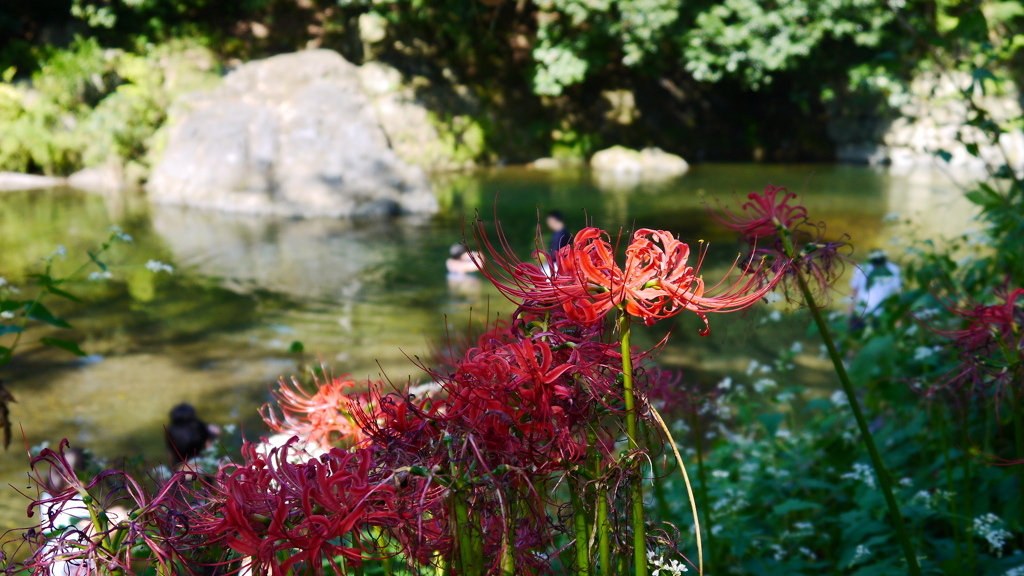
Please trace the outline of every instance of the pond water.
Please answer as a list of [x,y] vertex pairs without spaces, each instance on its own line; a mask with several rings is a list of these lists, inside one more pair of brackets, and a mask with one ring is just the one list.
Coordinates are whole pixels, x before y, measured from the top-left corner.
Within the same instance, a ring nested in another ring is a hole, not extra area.
[[[104,282],[78,282],[71,287],[85,302],[54,304],[76,328],[63,336],[76,339],[91,356],[81,359],[27,345],[0,375],[18,400],[12,407],[16,441],[0,457],[0,528],[24,526],[26,501],[14,491],[26,488],[24,446],[66,439],[105,458],[141,455],[155,462],[165,458],[162,426],[172,405],[185,400],[197,406],[203,418],[222,425],[236,423],[250,439],[264,433],[255,410],[268,399],[268,385],[321,359],[337,372],[378,379],[381,372],[396,382],[421,376],[409,358],[429,354],[430,344],[490,313],[508,314],[512,306],[484,282],[448,283],[443,269],[448,247],[463,237],[464,225],[476,211],[491,222],[496,212],[513,245],[525,256],[532,245],[538,210],[561,209],[576,230],[584,224],[584,211],[595,224],[610,230],[635,226],[670,229],[691,243],[704,238],[711,246],[704,276],[713,278],[724,271],[741,247],[707,218],[702,203],[713,195],[725,201],[772,183],[799,191],[814,218],[827,222],[831,237],[848,233],[860,256],[879,246],[899,255],[889,241],[894,235],[932,237],[959,232],[972,225],[970,208],[946,176],[926,170],[901,175],[865,167],[701,164],[681,179],[651,186],[597,181],[584,171],[546,173],[513,167],[435,178],[442,209],[437,215],[370,222],[260,218],[149,205],[138,195],[91,195],[69,190],[0,193],[0,275],[17,283],[59,245],[67,247],[68,259],[59,270],[72,271],[116,224],[134,237],[133,245],[119,246],[108,255],[114,279]],[[712,317],[712,336],[699,338],[697,317],[680,317],[660,363],[683,368],[687,377],[711,382],[725,374],[744,370],[751,358],[767,358],[806,333],[804,326],[765,322],[763,309],[749,314]],[[813,385],[830,386],[829,373],[813,353],[800,362],[800,378]],[[172,264],[175,273],[152,273],[143,266],[150,259]],[[651,332],[639,335],[639,345],[654,343],[661,335]],[[302,342],[305,353],[289,352],[293,342]],[[893,212],[911,220],[893,225]],[[32,342],[49,331],[34,331],[28,335]]]

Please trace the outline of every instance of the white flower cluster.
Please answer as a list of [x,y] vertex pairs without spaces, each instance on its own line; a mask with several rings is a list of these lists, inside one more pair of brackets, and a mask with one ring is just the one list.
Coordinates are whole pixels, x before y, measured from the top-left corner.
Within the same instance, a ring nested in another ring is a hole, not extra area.
[[732,488],[727,488],[725,497],[716,500],[712,505],[713,511],[725,514],[732,514],[748,506],[749,502],[744,498],[743,493]]
[[863,562],[869,557],[871,553],[869,548],[863,544],[859,544],[855,550],[854,556],[852,558],[848,566],[851,567]]
[[112,279],[112,274],[108,271],[94,271],[89,274],[88,279],[90,281],[97,282]]
[[848,405],[848,399],[846,393],[842,390],[838,390],[830,396],[830,400],[835,407],[844,407]]
[[940,346],[929,347],[927,346],[920,346],[915,349],[914,354],[914,360],[919,361],[927,359],[933,356],[942,349]]
[[768,390],[773,389],[777,387],[776,381],[770,378],[761,378],[752,384],[754,388],[757,393],[763,393]]
[[1004,573],[1003,576],[1024,576],[1024,565],[1012,568]]
[[10,320],[14,319],[15,315],[13,311],[2,311],[4,312],[0,312],[0,319],[6,320]]
[[150,259],[146,264],[145,267],[149,270],[155,274],[161,272],[165,272],[170,274],[174,272],[174,268],[170,265],[162,262]]
[[650,576],[678,576],[685,572],[689,572],[687,566],[674,559],[666,561],[663,555],[659,555],[649,549],[647,553],[648,563],[654,568]]
[[934,508],[942,502],[951,502],[956,493],[941,489],[937,489],[932,491],[921,490],[914,495],[911,501],[930,509]]
[[1002,527],[1003,521],[993,513],[988,513],[973,519],[972,531],[977,535],[987,541],[989,545],[990,551],[998,556],[1002,556],[1002,549],[1007,541],[1013,535]]
[[51,257],[52,258],[56,257],[62,260],[66,260],[67,251],[64,245],[58,245]]
[[856,480],[862,482],[871,488],[875,488],[875,477],[872,469],[869,465],[862,463],[854,463],[852,471],[842,475],[840,478]]
[[109,229],[112,233],[114,239],[120,241],[128,243],[134,242],[132,236],[124,232],[120,227],[115,225],[110,227]]

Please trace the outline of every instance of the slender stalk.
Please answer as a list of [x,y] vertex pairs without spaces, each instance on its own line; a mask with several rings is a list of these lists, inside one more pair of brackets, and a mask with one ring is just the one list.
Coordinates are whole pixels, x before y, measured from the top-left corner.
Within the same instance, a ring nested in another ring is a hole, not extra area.
[[[633,372],[630,345],[631,318],[626,312],[622,310],[619,321],[620,345],[622,356],[622,365],[624,396],[627,424],[628,443],[630,450],[638,450],[639,446],[637,440],[639,436],[633,384]],[[643,485],[640,472],[643,468],[638,465],[638,473],[631,478],[631,515],[634,544],[634,562],[635,576],[648,576],[645,515],[643,501]]]
[[964,562],[961,523],[962,519],[958,512],[957,499],[953,496],[956,492],[952,462],[950,458],[950,440],[948,426],[941,408],[937,406],[934,411],[937,415],[932,417],[938,421],[943,444],[944,464],[947,488],[950,494],[949,505],[956,551],[957,564],[961,573],[966,573]]
[[589,533],[587,529],[586,512],[581,494],[584,488],[584,483],[578,474],[569,487],[571,494],[571,502],[573,510],[573,525],[576,538],[574,547],[575,551],[576,569],[575,573],[579,576],[589,576],[590,572],[589,559]]
[[[961,430],[962,451],[964,455],[963,490],[964,509],[963,514],[965,526],[969,526],[973,514],[972,489],[972,458],[969,452],[970,448],[969,414],[964,409]],[[965,536],[970,573],[977,574],[977,558],[973,539],[969,533]]]
[[600,576],[611,576],[612,572],[612,562],[610,540],[611,529],[608,517],[608,502],[607,487],[602,484],[597,490],[596,501],[597,501],[596,522],[596,527],[598,535],[598,551],[600,566]]
[[698,553],[698,576],[704,576],[704,558],[699,516],[698,517],[697,507],[689,477],[682,457],[678,450],[677,444],[664,420],[656,408],[651,405],[651,414],[656,423],[658,424],[667,439],[678,464],[682,475],[691,509],[692,516],[694,523],[694,530]]
[[[1024,392],[1021,391],[1019,386],[1013,386],[1014,429],[1016,453],[1017,460],[1024,463],[1024,411],[1024,397]],[[1019,495],[1019,505],[1018,509],[1021,526],[1024,527],[1024,473],[1018,473]]]
[[502,576],[515,576],[515,555],[514,553],[515,547],[516,507],[511,500],[508,505],[508,511],[504,529],[502,535],[502,548],[501,571]]
[[715,547],[714,536],[712,532],[713,524],[711,514],[710,501],[708,495],[708,485],[706,471],[704,464],[703,453],[698,415],[695,409],[692,415],[692,425],[694,432],[698,471],[698,476],[700,483],[700,489],[702,509],[707,528],[707,539],[709,564],[713,564],[715,557]]
[[481,576],[475,569],[478,558],[474,558],[474,539],[467,506],[456,494],[453,500],[453,504],[455,515],[455,521],[452,526],[459,546],[460,573],[466,576]]
[[866,447],[900,542],[908,565],[908,571],[911,576],[921,576],[922,573],[902,515],[893,493],[891,480],[875,443],[867,421],[862,410],[854,388],[830,332],[803,274],[799,268],[794,268],[799,286],[819,332],[824,342],[848,400]]

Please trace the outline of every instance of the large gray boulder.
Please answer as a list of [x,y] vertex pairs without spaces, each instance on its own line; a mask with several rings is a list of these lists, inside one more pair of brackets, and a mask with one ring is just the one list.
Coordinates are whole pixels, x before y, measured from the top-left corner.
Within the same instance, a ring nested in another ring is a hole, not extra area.
[[390,147],[376,113],[362,88],[356,67],[331,50],[310,50],[247,63],[228,75],[222,86],[211,92],[193,95],[180,103],[170,127],[165,150],[148,183],[149,198],[154,202],[250,213],[313,217],[318,216],[337,217],[432,212],[438,206],[423,171],[400,160]]

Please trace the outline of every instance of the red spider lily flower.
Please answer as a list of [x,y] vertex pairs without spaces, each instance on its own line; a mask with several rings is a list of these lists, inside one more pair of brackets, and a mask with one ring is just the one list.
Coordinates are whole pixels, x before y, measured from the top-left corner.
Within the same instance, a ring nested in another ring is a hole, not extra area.
[[752,192],[747,196],[748,201],[742,205],[740,214],[719,206],[719,212],[709,209],[710,216],[725,228],[740,233],[741,237],[754,248],[754,254],[765,256],[772,264],[771,269],[777,273],[783,273],[783,281],[791,281],[799,271],[809,280],[809,287],[817,294],[828,295],[829,289],[841,275],[851,251],[845,235],[837,240],[825,240],[825,227],[823,223],[812,223],[804,206],[793,202],[797,196],[783,187],[767,186],[762,193]]
[[748,201],[741,206],[741,211],[738,215],[727,208],[721,208],[721,214],[711,212],[713,218],[724,227],[739,233],[745,241],[753,242],[758,239],[777,235],[780,230],[794,230],[798,225],[807,220],[807,209],[798,204],[791,205],[789,202],[797,198],[797,194],[788,192],[786,188],[768,185],[762,193],[752,192],[747,196]]
[[221,473],[216,487],[207,497],[208,503],[192,511],[192,532],[205,538],[206,545],[223,545],[251,559],[254,573],[284,574],[301,565],[310,573],[324,574],[324,562],[341,574],[336,558],[344,558],[353,565],[361,565],[368,545],[361,538],[361,532],[372,527],[391,527],[398,521],[393,499],[395,490],[389,474],[377,472],[373,449],[359,449],[349,452],[336,448],[316,459],[297,464],[291,463],[289,457],[290,445],[273,449],[267,457],[259,454],[252,443],[243,448],[243,464],[226,467]]
[[997,397],[1004,393],[1004,386],[1020,377],[1024,369],[1024,293],[1024,288],[1011,291],[1003,290],[996,293],[1001,302],[993,305],[984,305],[972,302],[960,307],[947,304],[947,309],[967,323],[965,328],[958,330],[947,330],[932,328],[934,332],[951,340],[960,360],[960,365],[942,379],[939,387],[951,386],[955,388],[967,386],[974,392],[981,393],[991,390]]
[[[37,508],[41,513],[38,529],[29,530],[24,541],[34,544],[36,549],[29,559],[18,565],[11,563],[8,568],[17,572],[24,568],[35,574],[89,574],[119,570],[129,573],[133,567],[139,568],[140,560],[132,556],[132,550],[142,546],[151,552],[149,563],[160,565],[165,571],[186,561],[192,546],[186,541],[187,532],[178,521],[188,506],[176,496],[179,484],[184,475],[176,475],[159,490],[152,490],[122,470],[105,470],[86,482],[82,482],[76,475],[65,454],[68,444],[65,438],[56,450],[46,448],[30,462],[34,473],[29,477],[40,489],[53,490],[55,484],[64,487],[34,500],[28,509],[30,518]],[[105,498],[96,498],[97,494],[105,494]],[[49,468],[42,474],[40,468]]]
[[716,295],[709,295],[702,277],[698,275],[700,261],[694,267],[689,264],[690,248],[666,231],[640,229],[635,232],[627,249],[625,266],[621,268],[616,264],[608,233],[595,228],[586,228],[578,233],[571,243],[557,254],[561,268],[573,276],[577,287],[572,297],[562,304],[569,316],[582,320],[602,317],[614,308],[623,307],[626,313],[643,320],[648,325],[686,310],[696,313],[706,324],[700,335],[709,334],[708,313],[736,311],[754,304],[773,288],[779,276],[758,287],[757,270],[750,265],[746,266],[741,277]]
[[485,274],[509,298],[520,302],[524,309],[549,310],[560,306],[573,321],[591,325],[605,317],[611,310],[620,308],[649,325],[687,310],[697,313],[706,323],[701,335],[708,334],[707,313],[741,310],[760,300],[779,281],[778,273],[765,284],[758,277],[759,268],[747,265],[741,278],[715,295],[710,295],[699,272],[699,261],[694,265],[689,264],[690,250],[688,245],[674,238],[670,232],[646,229],[636,230],[627,249],[625,267],[620,267],[615,260],[615,252],[607,232],[594,228],[585,228],[575,235],[570,244],[558,250],[553,268],[547,271],[537,265],[517,260],[502,238],[503,253],[498,253],[487,239],[480,224],[477,236],[490,257],[480,265]]
[[271,392],[281,415],[269,404],[263,406],[259,412],[269,427],[279,433],[296,435],[327,448],[336,442],[360,443],[366,439],[353,416],[353,390],[357,382],[343,378],[331,378],[324,383],[314,372],[315,392],[309,392],[294,378],[289,382],[280,379],[278,390]]

